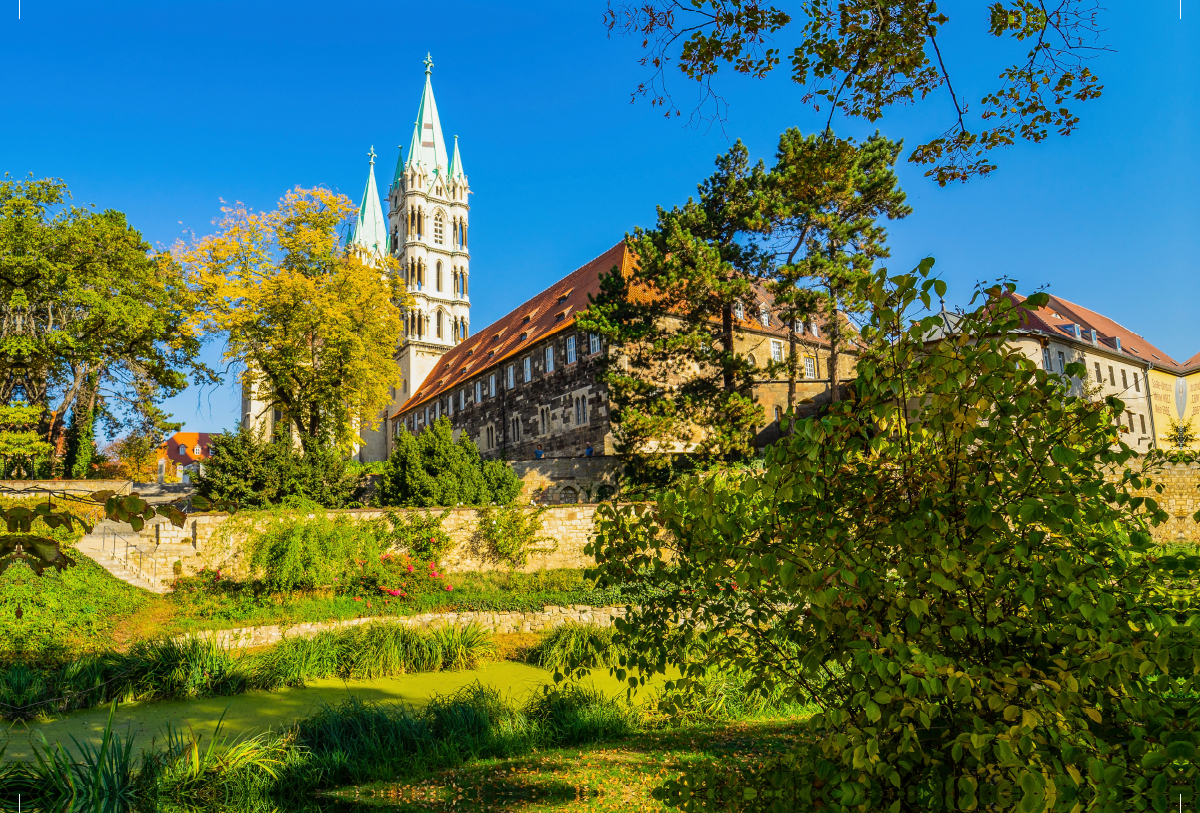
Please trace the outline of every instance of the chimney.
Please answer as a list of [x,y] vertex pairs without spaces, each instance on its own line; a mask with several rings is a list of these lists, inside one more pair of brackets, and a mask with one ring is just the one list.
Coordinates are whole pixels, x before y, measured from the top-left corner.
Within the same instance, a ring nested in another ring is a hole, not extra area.
[[1098,336],[1097,332],[1094,328],[1090,330],[1090,341],[1093,346],[1098,346]]
[[1122,350],[1121,341],[1119,337],[1114,337],[1115,347],[1118,353],[1124,352]]

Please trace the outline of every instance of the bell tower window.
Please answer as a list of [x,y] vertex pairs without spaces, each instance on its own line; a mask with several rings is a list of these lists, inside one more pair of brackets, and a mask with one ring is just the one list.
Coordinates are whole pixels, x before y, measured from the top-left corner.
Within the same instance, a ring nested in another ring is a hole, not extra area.
[[442,280],[442,262],[438,261],[436,265],[436,290],[441,293],[443,289]]
[[435,214],[433,230],[434,242],[439,245],[444,244],[444,220],[442,212],[439,211]]

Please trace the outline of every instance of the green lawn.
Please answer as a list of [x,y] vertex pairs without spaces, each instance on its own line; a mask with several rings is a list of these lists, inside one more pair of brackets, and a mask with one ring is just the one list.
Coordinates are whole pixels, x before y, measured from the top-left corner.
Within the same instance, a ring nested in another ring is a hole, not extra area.
[[383,783],[340,789],[333,797],[389,808],[399,813],[452,810],[467,813],[490,811],[519,811],[523,813],[575,813],[607,811],[668,811],[652,794],[668,779],[678,777],[684,767],[707,758],[752,767],[798,742],[803,718],[786,718],[646,732],[630,739],[581,747],[550,750],[519,758],[479,761],[415,781]]

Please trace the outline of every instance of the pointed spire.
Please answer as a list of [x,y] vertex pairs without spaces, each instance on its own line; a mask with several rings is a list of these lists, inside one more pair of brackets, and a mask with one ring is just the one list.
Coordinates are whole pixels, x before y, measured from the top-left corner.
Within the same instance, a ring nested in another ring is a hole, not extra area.
[[462,167],[462,162],[458,145],[458,136],[454,135],[454,150],[449,169],[449,176],[454,179],[461,179],[465,177],[465,173]]
[[376,156],[372,145],[369,155],[370,164],[368,177],[350,245],[363,252],[370,258],[385,255],[389,249],[387,225],[383,214],[374,174],[374,160]]
[[403,153],[402,145],[398,145],[398,158],[392,182],[391,189],[398,187],[404,170]]
[[446,173],[449,162],[432,88],[431,79],[433,62],[430,55],[424,62],[426,69],[426,80],[410,145],[406,167],[419,167],[431,174],[441,171]]

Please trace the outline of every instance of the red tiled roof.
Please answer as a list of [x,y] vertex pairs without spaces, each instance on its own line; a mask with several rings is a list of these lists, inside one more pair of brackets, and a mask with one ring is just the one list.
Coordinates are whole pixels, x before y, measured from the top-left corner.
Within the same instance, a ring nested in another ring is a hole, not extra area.
[[[420,407],[479,374],[522,352],[532,345],[573,325],[581,312],[590,306],[590,297],[600,294],[600,277],[616,267],[624,274],[631,274],[636,268],[636,259],[623,240],[612,248],[559,281],[483,330],[479,331],[441,357],[425,380],[404,405],[390,416],[394,418]],[[789,333],[773,308],[769,326],[763,326],[752,309],[747,309],[744,319],[735,320],[737,329],[784,337]],[[813,319],[822,330],[819,338],[807,333],[801,339],[807,343],[828,346],[823,320]],[[848,349],[857,344],[857,330],[843,315]],[[645,296],[647,288],[634,282],[634,296]],[[760,296],[765,302],[769,297],[763,284],[755,284]]]
[[[1200,362],[1200,354],[1181,364],[1142,337],[1103,315],[1051,294],[1045,307],[1035,309],[1023,308],[1028,320],[1026,328],[1062,338],[1074,338],[1072,324],[1079,324],[1084,335],[1093,328],[1097,331],[1099,344],[1106,349],[1116,352],[1115,338],[1119,338],[1123,354],[1173,372],[1179,372],[1196,362]],[[1013,293],[1014,302],[1023,303],[1027,298]]]
[[[158,455],[160,459],[165,457],[178,464],[186,465],[207,458],[209,454],[211,433],[199,432],[177,432],[171,436],[160,446]],[[193,454],[196,445],[201,446],[201,454],[197,456]],[[186,447],[187,453],[182,455],[178,452],[181,445]]]

